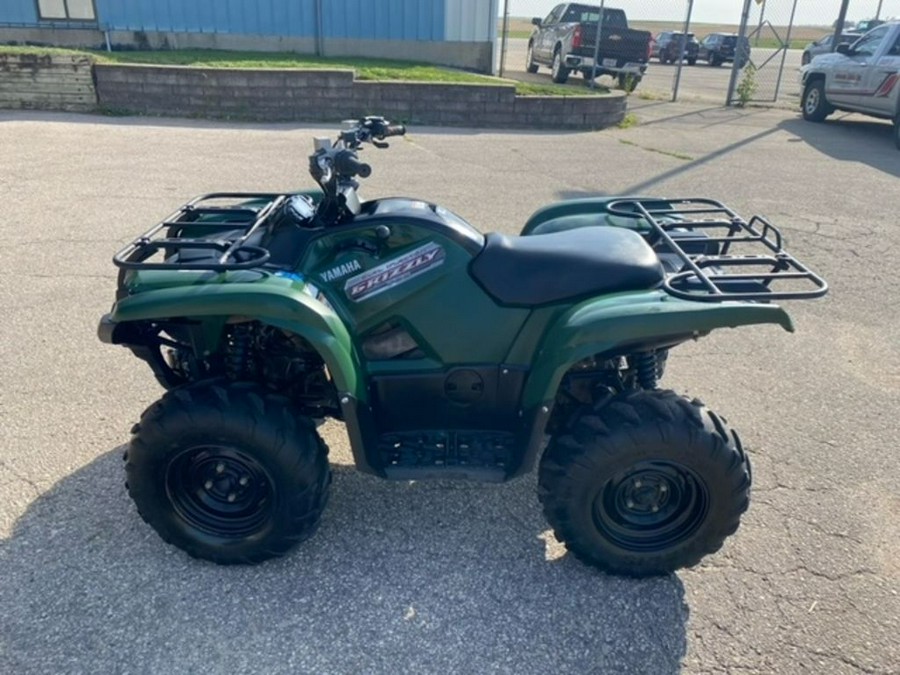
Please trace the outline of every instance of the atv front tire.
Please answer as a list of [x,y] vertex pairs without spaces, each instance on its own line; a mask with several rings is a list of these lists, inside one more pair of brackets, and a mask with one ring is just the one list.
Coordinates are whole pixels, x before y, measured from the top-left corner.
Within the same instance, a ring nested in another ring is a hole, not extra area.
[[749,503],[751,468],[737,435],[727,427],[724,421],[697,401],[690,401],[670,391],[641,391],[617,397],[604,406],[584,412],[575,422],[570,434],[552,440],[540,464],[539,493],[546,517],[561,542],[582,562],[616,574],[639,577],[663,574],[697,564],[703,556],[717,551],[728,536],[735,532]]
[[127,488],[142,518],[165,540],[194,556],[221,564],[254,563],[285,554],[292,546],[314,534],[327,500],[331,479],[326,446],[317,433],[313,421],[301,416],[286,399],[255,385],[218,383],[176,389],[146,410],[135,430],[126,454]]

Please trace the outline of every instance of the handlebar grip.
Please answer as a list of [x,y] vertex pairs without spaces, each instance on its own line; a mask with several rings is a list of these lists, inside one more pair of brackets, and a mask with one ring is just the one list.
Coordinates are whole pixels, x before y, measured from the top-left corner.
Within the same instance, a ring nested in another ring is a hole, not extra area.
[[362,178],[366,178],[370,176],[372,172],[371,166],[366,163],[358,161],[358,160],[353,152],[345,150],[339,153],[335,159],[335,168],[339,174],[351,176],[358,176]]
[[383,137],[398,136],[404,136],[407,132],[405,125],[401,124],[393,124],[384,126],[384,130]]

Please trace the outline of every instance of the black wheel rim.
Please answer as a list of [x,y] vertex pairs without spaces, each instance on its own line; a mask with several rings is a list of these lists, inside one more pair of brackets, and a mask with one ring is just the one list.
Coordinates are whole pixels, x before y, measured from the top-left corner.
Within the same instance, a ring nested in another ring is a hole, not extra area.
[[260,531],[270,518],[275,502],[274,485],[266,469],[250,456],[231,447],[209,445],[193,447],[180,453],[169,462],[166,471],[166,490],[173,508],[182,519],[198,530],[214,536],[237,539],[249,536]]
[[690,469],[678,463],[666,461],[647,461],[636,464],[621,472],[605,483],[598,492],[593,502],[594,524],[605,537],[622,548],[637,552],[657,552],[680,544],[694,535],[707,516],[709,505],[709,494],[705,483]]

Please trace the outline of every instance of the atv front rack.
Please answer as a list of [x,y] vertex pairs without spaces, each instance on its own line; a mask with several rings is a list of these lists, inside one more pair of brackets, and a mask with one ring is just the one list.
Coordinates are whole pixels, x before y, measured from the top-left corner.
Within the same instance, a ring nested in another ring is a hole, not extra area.
[[680,199],[624,199],[610,202],[607,207],[609,213],[619,216],[644,219],[651,230],[645,235],[667,269],[664,289],[673,296],[696,301],[716,302],[729,301],[768,301],[817,298],[826,295],[828,284],[784,249],[782,233],[762,216],[754,216],[748,221],[720,202],[703,198]]
[[[266,193],[212,193],[195,198],[135,239],[115,254],[113,261],[121,269],[168,270],[197,270],[224,271],[256,268],[266,263],[271,255],[264,248],[249,244],[248,240],[265,225],[287,199],[285,195]],[[161,252],[163,259],[151,260]]]

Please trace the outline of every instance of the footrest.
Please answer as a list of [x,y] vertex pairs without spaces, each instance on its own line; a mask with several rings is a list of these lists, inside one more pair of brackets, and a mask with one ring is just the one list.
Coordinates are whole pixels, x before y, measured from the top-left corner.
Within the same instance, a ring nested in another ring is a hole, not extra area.
[[483,482],[500,482],[506,479],[508,470],[512,460],[515,437],[512,433],[496,431],[468,431],[458,430],[436,431],[429,430],[384,434],[379,438],[379,453],[388,479],[403,480],[436,479],[465,479]]

